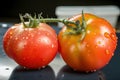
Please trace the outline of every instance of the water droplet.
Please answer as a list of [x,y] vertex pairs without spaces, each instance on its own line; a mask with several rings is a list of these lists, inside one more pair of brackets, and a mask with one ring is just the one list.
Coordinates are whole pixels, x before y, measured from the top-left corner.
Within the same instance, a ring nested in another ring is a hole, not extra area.
[[90,30],[87,30],[88,35],[90,32]]
[[106,50],[106,54],[109,54],[109,50]]
[[54,44],[52,44],[52,48],[54,48]]
[[95,48],[99,47],[97,46],[96,44]]
[[10,36],[10,40],[12,37],[14,36]]
[[14,32],[10,32],[10,35],[14,34],[12,33]]
[[25,37],[21,38],[24,39],[25,39]]
[[105,32],[104,35],[106,38],[110,38],[110,36],[108,32]]
[[96,70],[92,70],[92,72],[96,72]]
[[91,45],[87,44],[86,47],[89,47]]
[[113,40],[117,39],[115,38],[115,34],[111,33],[110,38],[111,36],[112,41]]
[[107,61],[106,65],[110,64],[108,63]]
[[98,41],[98,44],[101,44],[101,41]]
[[89,72],[96,72],[96,70],[92,70]]
[[47,66],[42,66],[42,68],[45,68]]
[[28,37],[25,38],[28,39]]
[[114,56],[114,53],[112,53],[112,56]]
[[48,36],[51,34],[47,33],[47,37]]
[[32,35],[31,33],[31,37],[34,37],[33,33]]
[[25,69],[26,69],[26,67],[22,67]]
[[24,30],[26,31],[30,28],[26,28]]
[[15,39],[16,40],[18,40],[17,36]]

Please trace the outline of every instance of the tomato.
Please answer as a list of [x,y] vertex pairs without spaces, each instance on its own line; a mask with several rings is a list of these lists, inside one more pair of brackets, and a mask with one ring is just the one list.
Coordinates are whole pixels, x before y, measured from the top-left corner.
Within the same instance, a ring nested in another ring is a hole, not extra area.
[[[69,21],[75,21],[76,23],[79,22],[80,26],[79,28],[72,24],[68,24],[68,26],[63,26],[58,35],[59,47],[59,51],[61,56],[66,63],[67,64],[72,68],[77,71],[86,71],[86,72],[99,70],[109,63],[111,59],[114,54],[115,49],[116,49],[117,42],[117,38],[115,30],[113,26],[106,20],[93,14],[87,13],[83,13],[85,14],[79,14],[74,16],[69,19]],[[80,31],[77,30],[80,29]]]
[[[57,51],[58,51],[58,47],[57,36],[55,31],[52,27],[45,23],[39,23],[35,28],[31,27],[25,27],[21,22],[20,24],[16,24],[9,28],[6,32],[3,38],[3,44],[4,50],[7,56],[8,55],[11,59],[15,60],[15,62],[24,67],[31,69],[37,69],[47,65],[53,60],[56,55]],[[26,22],[25,24],[27,24]]]

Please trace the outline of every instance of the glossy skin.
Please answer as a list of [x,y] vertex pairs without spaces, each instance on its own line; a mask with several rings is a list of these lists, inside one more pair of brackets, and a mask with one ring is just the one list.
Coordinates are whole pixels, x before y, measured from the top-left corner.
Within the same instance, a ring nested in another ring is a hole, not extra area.
[[9,57],[13,59],[20,65],[27,68],[32,69],[37,69],[47,65],[53,60],[56,55],[56,54],[58,50],[58,45],[56,32],[48,25],[44,23],[40,23],[37,27],[38,28],[23,28],[25,27],[21,24],[17,24],[9,28],[7,32],[5,34],[3,38],[3,45],[5,52]]
[[[84,15],[86,23],[86,33],[85,37],[81,40],[80,41],[81,35],[82,34],[72,35],[65,35],[66,32],[69,32],[69,30],[65,25],[59,33],[58,35],[59,45],[59,50],[61,55],[64,60],[69,66],[75,70],[80,71],[84,71],[88,72],[91,71],[95,71],[102,68],[107,64],[109,63],[111,59],[114,54],[115,48],[116,50],[117,41],[117,37],[114,29],[109,22],[102,18],[96,16],[92,14],[85,13]],[[81,14],[74,16],[68,20],[73,21],[79,20],[81,23],[82,18],[81,17],[82,15]]]

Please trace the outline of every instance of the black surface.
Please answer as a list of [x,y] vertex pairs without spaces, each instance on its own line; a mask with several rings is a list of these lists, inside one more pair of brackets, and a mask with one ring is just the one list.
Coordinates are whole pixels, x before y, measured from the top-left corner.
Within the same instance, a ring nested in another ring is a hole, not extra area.
[[[86,73],[76,72],[71,69],[71,68],[66,65],[65,64],[64,62],[59,55],[59,53],[56,57],[49,65],[42,69],[34,70],[28,70],[22,67],[21,67],[18,65],[12,60],[5,55],[3,50],[2,47],[2,39],[3,35],[5,32],[12,24],[6,24],[0,23],[0,80],[120,80],[120,33],[116,33],[118,37],[118,44],[113,57],[110,62],[110,63],[100,70],[96,71],[97,72]],[[56,30],[57,34],[58,33],[60,29],[61,28],[59,28],[55,26],[52,27]]]

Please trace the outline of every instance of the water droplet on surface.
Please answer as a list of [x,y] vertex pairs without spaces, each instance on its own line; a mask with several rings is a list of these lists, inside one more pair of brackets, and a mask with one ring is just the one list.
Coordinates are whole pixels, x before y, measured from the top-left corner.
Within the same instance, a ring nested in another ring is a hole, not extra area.
[[106,63],[106,65],[108,64],[110,63]]
[[98,41],[98,44],[101,44],[101,41]]
[[34,37],[33,33],[32,35],[31,33],[31,37]]
[[47,33],[47,37],[48,36],[51,34]]
[[54,44],[52,44],[52,48],[54,48]]
[[93,72],[96,72],[96,70],[93,70]]
[[10,32],[10,36],[11,35],[14,33]]
[[28,39],[28,37],[25,38]]
[[90,31],[90,30],[88,30],[87,32],[89,35]]
[[18,40],[17,36],[15,39],[16,40]]
[[87,44],[86,47],[89,47],[91,45]]
[[95,47],[96,48],[98,48],[97,44]]
[[24,39],[25,39],[25,37],[21,38]]
[[42,66],[42,68],[45,68],[47,66]]
[[110,38],[110,37],[109,33],[105,32],[104,35],[106,38]]
[[114,53],[112,53],[112,56],[114,56]]
[[10,36],[10,40],[12,37],[14,36]]
[[114,34],[112,32],[110,36],[112,40],[115,40],[116,39]]
[[109,54],[109,50],[106,50],[106,54]]
[[29,29],[27,28],[23,29],[26,31]]
[[25,69],[26,69],[26,67],[22,67]]

